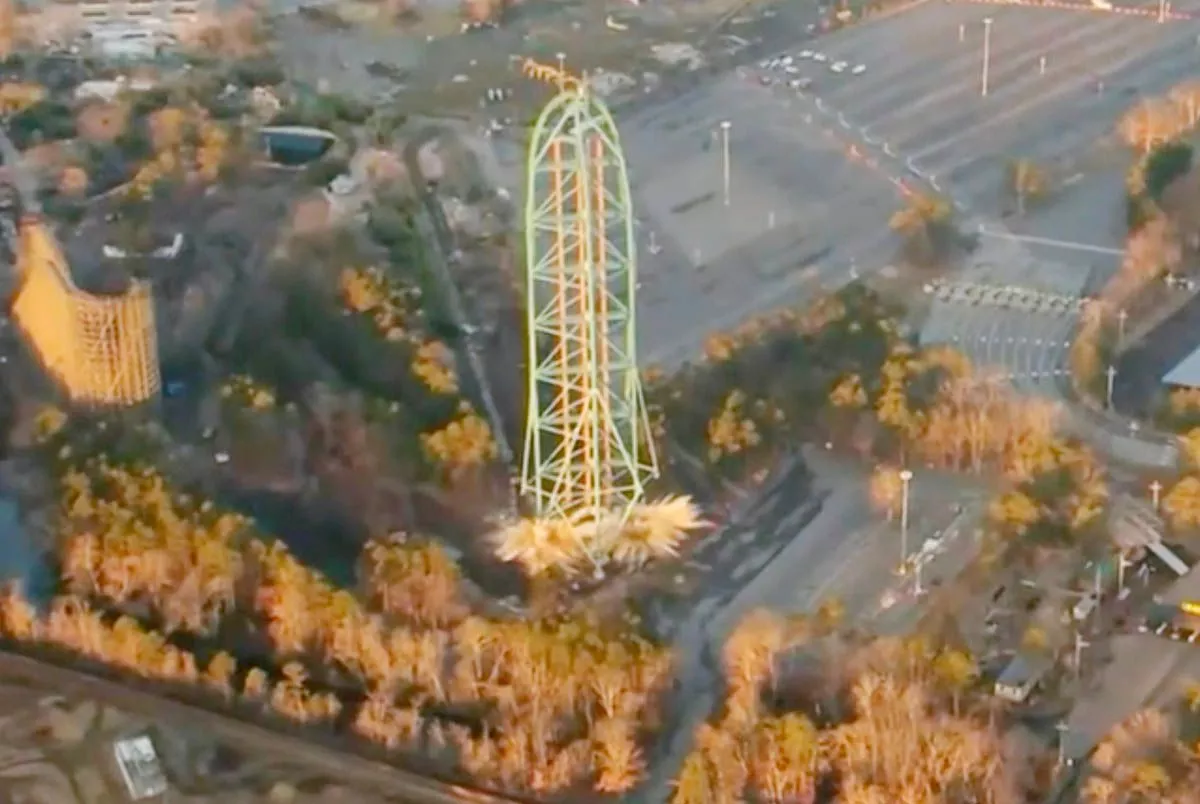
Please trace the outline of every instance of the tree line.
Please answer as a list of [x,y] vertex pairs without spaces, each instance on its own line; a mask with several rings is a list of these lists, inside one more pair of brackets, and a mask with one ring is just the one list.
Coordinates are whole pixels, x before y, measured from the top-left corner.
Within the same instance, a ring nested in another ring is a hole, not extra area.
[[546,793],[591,788],[615,794],[630,790],[644,773],[644,747],[656,727],[659,701],[672,676],[672,653],[639,636],[627,621],[608,622],[585,614],[523,619],[489,616],[466,592],[457,564],[435,543],[418,539],[374,540],[361,552],[355,586],[342,588],[299,560],[280,542],[267,539],[247,519],[175,489],[155,470],[97,458],[65,472],[57,523],[61,589],[42,614],[13,587],[0,603],[0,630],[16,643],[63,648],[149,679],[207,689],[214,698],[301,724],[352,736],[391,749],[401,761],[424,757],[436,766],[489,786]]

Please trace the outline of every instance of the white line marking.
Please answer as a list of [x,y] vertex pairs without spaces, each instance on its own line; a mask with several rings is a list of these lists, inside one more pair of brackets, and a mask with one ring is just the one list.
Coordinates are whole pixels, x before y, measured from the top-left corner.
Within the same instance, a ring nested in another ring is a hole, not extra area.
[[1087,244],[1028,235],[1021,235],[987,229],[981,224],[978,230],[980,235],[1000,239],[1048,246],[1065,249],[1120,256],[1124,254],[1123,250]]

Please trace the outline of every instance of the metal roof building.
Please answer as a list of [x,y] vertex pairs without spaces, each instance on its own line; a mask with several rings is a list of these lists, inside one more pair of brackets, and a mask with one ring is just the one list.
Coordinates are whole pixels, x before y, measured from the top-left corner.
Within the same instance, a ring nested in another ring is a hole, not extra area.
[[1200,388],[1200,346],[1190,353],[1173,368],[1163,376],[1162,382],[1167,385],[1191,388]]

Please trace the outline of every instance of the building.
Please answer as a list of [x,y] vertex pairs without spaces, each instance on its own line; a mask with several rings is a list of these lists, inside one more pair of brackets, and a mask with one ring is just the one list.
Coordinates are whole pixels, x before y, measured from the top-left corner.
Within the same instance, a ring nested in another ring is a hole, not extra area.
[[88,36],[104,50],[137,50],[139,42],[151,41],[158,45],[193,34],[211,25],[215,19],[215,0],[51,0],[27,12],[24,23],[43,40],[69,41]]
[[1039,685],[1053,666],[1053,661],[1047,656],[1018,653],[1002,672],[995,684],[994,695],[1014,703],[1023,703]]

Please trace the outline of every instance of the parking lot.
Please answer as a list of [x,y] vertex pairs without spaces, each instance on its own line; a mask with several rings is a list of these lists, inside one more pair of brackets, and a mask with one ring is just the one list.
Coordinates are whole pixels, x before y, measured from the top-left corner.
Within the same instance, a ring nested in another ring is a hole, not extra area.
[[[957,197],[985,212],[1000,210],[1007,164],[1012,158],[1028,158],[1047,166],[1064,165],[1114,130],[1116,119],[1141,95],[1158,95],[1193,74],[1200,63],[1194,22],[1156,24],[1154,20],[1121,14],[1013,6],[930,3],[880,25],[855,27],[819,41],[825,60],[867,65],[864,75],[832,74],[826,66],[809,60],[812,92],[843,117],[848,128],[866,139],[884,142],[915,172],[929,177]],[[987,94],[983,95],[985,20],[989,20]],[[1088,231],[1059,232],[1057,237],[1086,241]]]
[[[670,366],[695,355],[708,332],[733,328],[759,311],[795,302],[847,281],[859,265],[870,271],[887,264],[898,244],[887,223],[899,201],[887,175],[862,161],[849,158],[840,131],[816,119],[810,99],[790,97],[774,87],[763,86],[749,70],[722,77],[707,86],[618,121],[639,219],[641,294],[639,336],[645,361]],[[729,121],[728,148],[721,122]]]

